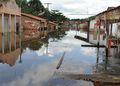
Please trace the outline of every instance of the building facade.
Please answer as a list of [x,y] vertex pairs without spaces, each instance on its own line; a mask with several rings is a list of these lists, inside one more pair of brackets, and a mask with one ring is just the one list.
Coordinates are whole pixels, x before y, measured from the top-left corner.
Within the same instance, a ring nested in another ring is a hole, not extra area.
[[20,43],[17,41],[20,41],[19,37],[18,39],[20,30],[21,14],[21,10],[17,5],[15,1],[16,0],[10,0],[8,1],[0,1],[0,52],[4,53],[7,49],[8,50],[10,51],[17,48],[17,42]]
[[50,31],[50,32],[55,30],[57,28],[57,24],[47,20],[40,17],[35,16],[30,14],[24,13],[20,14],[22,15],[22,25],[24,32],[23,30],[23,34],[24,38],[23,36],[23,41],[26,40],[28,40],[32,38],[36,38],[46,36],[49,31]]

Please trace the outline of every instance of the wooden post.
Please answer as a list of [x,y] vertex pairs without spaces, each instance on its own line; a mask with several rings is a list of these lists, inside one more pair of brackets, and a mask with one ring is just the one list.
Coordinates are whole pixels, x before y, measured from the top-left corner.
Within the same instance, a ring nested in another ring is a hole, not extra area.
[[99,25],[98,32],[98,47],[100,44],[100,27]]
[[16,14],[14,17],[14,47],[16,50]]
[[112,35],[112,26],[113,26],[111,21],[111,37]]
[[106,52],[105,59],[105,70],[107,70],[108,58],[109,54],[108,43],[109,30],[109,23],[107,19],[106,21],[106,30],[107,34],[106,39],[106,43],[105,54]]
[[12,36],[11,31],[11,15],[9,15],[9,49],[11,53],[11,34]]
[[98,29],[97,27],[98,31],[98,44],[97,44],[99,47],[100,43],[100,32],[101,20],[99,20],[98,23]]
[[106,27],[107,37],[109,34],[109,23],[107,19],[106,21]]
[[87,36],[87,40],[89,43],[89,37],[90,25],[90,21],[88,19],[88,27]]
[[20,49],[21,47],[22,39],[21,35],[22,31],[21,32],[22,27],[20,26],[22,26],[21,19],[22,17],[20,15],[20,24],[19,28],[20,38]]
[[3,48],[5,48],[4,41],[4,21],[5,17],[4,19],[4,13],[2,13],[2,53],[4,54],[5,49]]

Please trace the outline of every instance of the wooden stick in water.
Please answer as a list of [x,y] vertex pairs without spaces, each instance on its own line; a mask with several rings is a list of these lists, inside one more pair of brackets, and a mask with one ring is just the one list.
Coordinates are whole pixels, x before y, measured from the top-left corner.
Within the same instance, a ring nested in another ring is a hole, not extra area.
[[56,68],[57,69],[59,69],[63,61],[65,54],[65,52],[64,52]]

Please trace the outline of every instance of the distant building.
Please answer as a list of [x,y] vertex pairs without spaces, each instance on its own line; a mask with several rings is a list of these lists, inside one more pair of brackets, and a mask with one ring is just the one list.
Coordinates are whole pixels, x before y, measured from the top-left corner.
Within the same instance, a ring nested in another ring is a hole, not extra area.
[[54,31],[57,29],[58,29],[58,25],[56,23],[49,21],[48,24],[48,31],[51,31],[49,32]]
[[8,49],[6,48],[9,48],[10,52],[12,48],[16,49],[17,45],[18,40],[19,42],[18,36],[19,38],[20,26],[21,14],[21,10],[17,5],[15,1],[16,0],[11,0],[7,1],[0,1],[0,50],[2,53],[6,52],[4,51]]
[[38,30],[40,28],[45,29],[47,27],[47,23],[46,19],[41,18],[30,14],[24,13],[20,14],[22,15],[22,25],[25,30],[29,29],[30,30]]

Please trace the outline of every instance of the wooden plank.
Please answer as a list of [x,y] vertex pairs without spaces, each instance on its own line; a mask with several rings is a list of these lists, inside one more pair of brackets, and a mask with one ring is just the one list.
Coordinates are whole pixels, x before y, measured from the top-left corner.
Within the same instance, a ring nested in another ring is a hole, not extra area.
[[74,36],[74,38],[81,40],[88,42],[87,38],[84,38],[80,36],[75,35],[77,36]]
[[[92,47],[105,48],[107,46],[104,45],[98,45],[100,46],[96,45],[80,45],[83,47]],[[111,48],[117,48],[117,46],[111,46]]]
[[94,43],[88,42],[90,41],[86,38],[84,38],[80,36],[75,35],[74,38],[75,38],[82,41],[92,44]]

